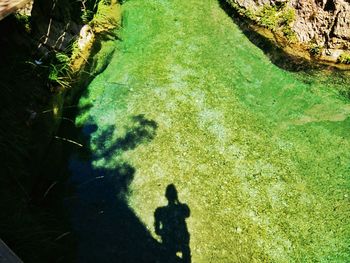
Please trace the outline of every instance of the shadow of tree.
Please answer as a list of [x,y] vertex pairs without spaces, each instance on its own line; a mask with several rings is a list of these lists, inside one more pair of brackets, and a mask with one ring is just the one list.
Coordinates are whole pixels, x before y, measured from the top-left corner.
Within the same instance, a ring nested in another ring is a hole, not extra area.
[[101,150],[100,156],[107,160],[111,159],[114,156],[122,154],[122,152],[129,150],[135,149],[138,145],[142,143],[146,143],[150,141],[154,138],[156,134],[156,130],[158,127],[157,123],[151,120],[146,119],[144,115],[139,115],[131,117],[132,124],[128,129],[124,136],[116,139],[109,147],[105,147],[107,141],[110,141],[110,138],[113,138],[114,131],[114,127],[110,126],[105,129],[96,139],[93,139],[93,143],[97,146],[97,149]]
[[[70,210],[73,230],[78,241],[78,249],[77,262],[102,262],[170,262],[170,256],[154,238],[128,205],[127,201],[129,186],[135,176],[135,167],[120,158],[124,151],[135,149],[139,144],[150,142],[156,135],[157,123],[148,119],[143,115],[131,116],[131,124],[127,129],[124,135],[114,139],[114,126],[108,126],[102,129],[93,123],[85,125],[82,130],[86,137],[85,139],[95,145],[99,151],[94,152],[90,150],[77,152],[70,160],[71,184],[73,191],[72,195],[66,198],[66,203]],[[102,165],[97,167],[96,162],[103,160],[113,160],[114,168],[107,168]]]

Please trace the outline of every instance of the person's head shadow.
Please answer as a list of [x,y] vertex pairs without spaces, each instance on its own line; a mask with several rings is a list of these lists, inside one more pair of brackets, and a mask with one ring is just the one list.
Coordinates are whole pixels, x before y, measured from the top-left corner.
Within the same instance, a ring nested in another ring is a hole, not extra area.
[[154,215],[155,219],[155,233],[160,236],[162,241],[162,247],[164,252],[164,256],[167,258],[167,262],[182,262],[187,263],[191,262],[190,246],[189,245],[190,237],[185,219],[190,216],[190,210],[187,204],[179,202],[178,195],[176,188],[173,184],[169,184],[166,189],[165,195],[168,201],[167,206],[158,207],[155,211]]

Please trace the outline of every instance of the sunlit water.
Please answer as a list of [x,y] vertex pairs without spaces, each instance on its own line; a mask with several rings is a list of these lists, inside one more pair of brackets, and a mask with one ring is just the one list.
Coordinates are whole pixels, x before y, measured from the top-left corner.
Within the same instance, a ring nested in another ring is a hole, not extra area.
[[[72,223],[78,238],[78,262],[169,262],[183,257],[179,247],[176,259],[173,251],[165,249],[162,240],[174,234],[170,231],[165,234],[156,233],[154,226],[156,209],[168,205],[165,192],[168,185],[173,184],[177,191],[179,203],[166,211],[173,218],[182,215],[180,235],[190,234],[189,245],[193,262],[350,262],[349,242],[350,234],[349,220],[350,118],[350,103],[332,86],[341,85],[341,80],[327,71],[310,74],[287,72],[271,63],[266,55],[251,43],[214,0],[199,1],[189,0],[152,0],[148,1],[130,0],[123,5],[123,27],[118,33],[122,40],[107,41],[101,52],[115,48],[113,56],[106,69],[93,80],[79,104],[81,109],[77,122],[90,149],[73,152],[70,158],[71,183],[75,194],[66,201],[71,210]],[[188,216],[183,209],[187,206],[190,210]],[[176,239],[179,243],[188,241]]]

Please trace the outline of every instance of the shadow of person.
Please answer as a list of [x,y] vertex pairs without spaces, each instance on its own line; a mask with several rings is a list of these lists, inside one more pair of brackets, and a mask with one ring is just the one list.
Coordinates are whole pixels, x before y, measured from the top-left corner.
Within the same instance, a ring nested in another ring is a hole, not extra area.
[[156,234],[160,236],[162,241],[162,246],[164,250],[168,263],[170,258],[171,262],[177,262],[190,263],[191,261],[190,249],[189,245],[190,235],[188,231],[185,219],[190,216],[190,210],[187,204],[183,204],[178,200],[178,196],[176,188],[173,184],[169,184],[166,189],[165,195],[168,201],[168,205],[162,207],[158,207],[155,211],[154,215],[155,219],[155,230]]

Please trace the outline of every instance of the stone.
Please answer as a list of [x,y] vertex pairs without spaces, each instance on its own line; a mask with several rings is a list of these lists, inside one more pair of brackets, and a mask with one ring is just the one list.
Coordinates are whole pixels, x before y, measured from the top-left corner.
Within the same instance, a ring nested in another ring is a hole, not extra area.
[[248,10],[254,13],[258,11],[265,5],[269,5],[273,6],[279,3],[284,2],[291,8],[295,9],[295,19],[291,26],[299,42],[307,46],[311,44],[316,44],[324,47],[327,52],[334,54],[339,54],[334,50],[348,50],[350,47],[350,0],[291,0],[287,1],[283,0],[226,0],[237,5],[242,9]]

